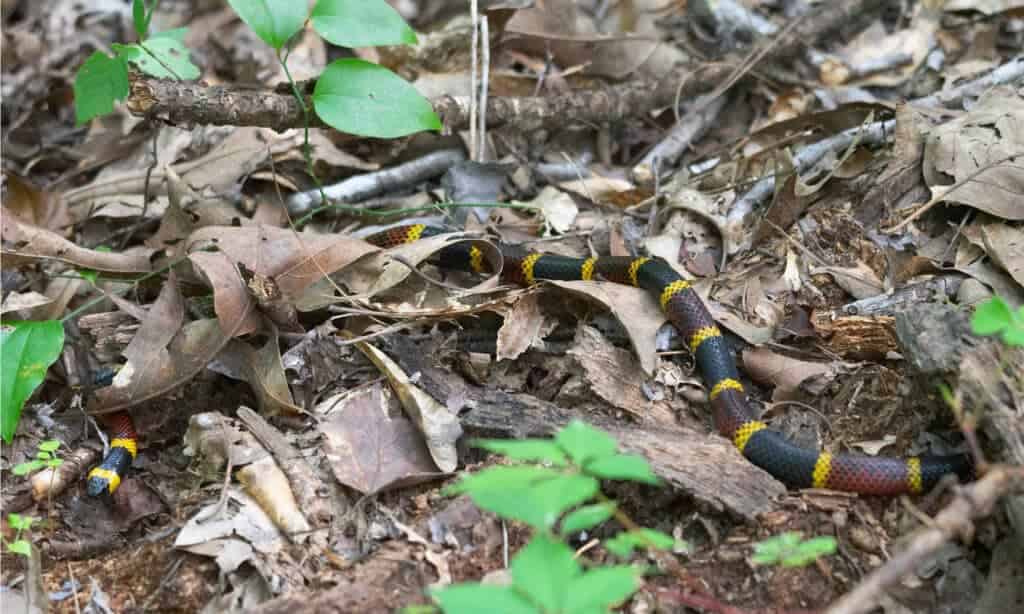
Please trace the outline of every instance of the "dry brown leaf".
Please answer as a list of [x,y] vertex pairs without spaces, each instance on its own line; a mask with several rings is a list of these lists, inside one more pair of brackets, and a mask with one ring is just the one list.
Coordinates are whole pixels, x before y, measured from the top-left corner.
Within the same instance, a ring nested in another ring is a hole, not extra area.
[[204,507],[191,517],[175,538],[174,547],[205,556],[219,557],[228,543],[235,541],[246,543],[260,552],[269,554],[280,551],[285,544],[281,531],[254,499],[233,485],[224,495],[229,505],[222,505],[216,502]]
[[675,414],[667,402],[649,400],[641,387],[646,379],[637,361],[631,352],[616,347],[607,341],[596,328],[581,325],[577,333],[574,347],[567,352],[578,363],[589,390],[606,402],[644,420],[664,425],[675,425]]
[[[253,314],[252,302],[236,274],[234,283],[217,284],[213,286],[215,309],[218,304],[241,307],[218,311],[218,318],[193,321],[180,328],[166,348],[166,358],[156,369],[140,370],[126,366],[116,376],[112,385],[98,390],[90,400],[89,413],[107,413],[124,409],[153,398],[163,395],[188,381],[208,364],[233,336],[237,335]],[[222,254],[192,254],[202,260],[206,257],[212,259],[223,258]]]
[[863,78],[850,81],[849,85],[899,86],[917,72],[919,66],[924,62],[934,45],[936,32],[939,31],[941,13],[922,2],[916,6],[910,23],[910,27],[890,33],[880,20],[876,20],[841,50],[840,55],[846,64],[857,66],[876,63],[892,56],[906,56],[910,61],[894,67],[888,71],[871,74]]
[[[572,196],[552,186],[545,186],[531,204],[540,208],[545,222],[546,230],[561,234],[568,232],[572,227],[579,210]],[[544,232],[545,236],[551,232]]]
[[840,267],[834,266],[812,267],[809,272],[813,275],[824,273],[831,275],[837,284],[857,300],[879,295],[884,291],[884,285],[872,268],[862,261],[858,261],[854,267]]
[[[743,351],[743,361],[744,369],[754,380],[775,386],[772,396],[773,401],[791,400],[803,396],[803,392],[820,393],[822,386],[835,379],[841,373],[837,363],[825,363],[800,360],[783,355],[766,348],[751,348]],[[810,384],[814,388],[807,388]]]
[[123,352],[127,362],[133,365],[136,370],[152,368],[154,360],[162,362],[167,358],[166,353],[167,346],[183,325],[185,316],[185,304],[178,287],[176,275],[171,271],[157,299],[147,312],[135,336]]
[[2,207],[9,213],[17,216],[23,221],[32,225],[53,230],[58,232],[62,231],[70,225],[70,218],[67,208],[57,195],[32,185],[28,180],[12,172],[5,172],[5,196]]
[[[301,131],[291,131],[282,135],[265,128],[241,127],[231,130],[225,139],[206,154],[193,160],[176,164],[172,167],[187,184],[200,191],[205,190],[218,194],[237,188],[241,181],[268,160],[269,154],[290,151],[302,141]],[[67,191],[63,196],[69,207],[86,203],[103,202],[112,198],[135,202],[141,207],[140,195],[145,191],[147,170],[143,167],[134,166],[128,171],[105,174],[87,185]],[[163,196],[166,176],[161,167],[151,173],[149,179],[151,193]]]
[[649,376],[653,375],[657,362],[655,339],[657,331],[668,320],[647,291],[637,288],[611,283],[580,281],[548,281],[547,283],[595,300],[608,309],[617,318],[627,331],[643,372]]
[[172,169],[167,168],[168,184],[168,206],[162,215],[160,225],[156,233],[146,239],[146,245],[155,249],[163,249],[169,258],[173,258],[181,254],[184,249],[187,238],[195,231],[195,221],[192,215],[184,211],[185,200],[195,196],[190,189]]
[[167,349],[166,363],[135,376],[133,371],[122,368],[112,385],[99,389],[91,399],[88,408],[90,413],[99,414],[122,410],[165,394],[187,382],[207,364],[227,342],[228,338],[221,330],[219,321],[214,318],[189,322],[177,334]]
[[303,410],[294,403],[283,367],[276,337],[272,336],[261,348],[257,349],[248,344],[233,338],[217,356],[219,367],[217,371],[229,376],[247,381],[258,398],[261,415],[272,416],[280,414],[300,414]]
[[547,2],[531,8],[517,11],[506,26],[505,48],[530,53],[542,58],[547,54],[558,65],[565,67],[580,66],[585,74],[621,78],[639,71],[648,71],[653,74],[663,74],[677,61],[682,59],[682,52],[670,45],[663,45],[653,36],[629,34],[604,34],[596,31],[596,26],[578,11],[574,3]]
[[634,184],[626,180],[596,175],[559,183],[559,188],[573,193],[594,203],[606,203],[620,200],[624,194],[630,193],[637,188]]
[[497,334],[496,349],[496,360],[513,360],[517,358],[541,337],[545,319],[540,309],[539,300],[539,292],[523,293],[513,304],[512,308],[506,313],[502,325]]
[[48,305],[37,307],[31,311],[30,319],[37,320],[46,320],[57,319],[63,316],[68,305],[78,293],[80,289],[88,283],[83,277],[56,277],[47,281],[45,294],[53,300]]
[[233,263],[241,263],[254,272],[274,278],[286,300],[297,300],[308,287],[325,275],[329,275],[379,249],[361,240],[338,234],[315,234],[311,232],[296,232],[288,228],[277,228],[266,226],[245,227],[205,227],[193,233],[188,242],[189,252],[215,244]]
[[387,377],[392,388],[398,396],[407,414],[424,436],[427,447],[438,468],[445,472],[453,472],[457,466],[458,457],[455,445],[463,433],[458,417],[424,391],[414,384],[400,366],[384,353],[368,343],[361,342],[356,345],[378,368]]
[[54,232],[23,222],[16,216],[4,211],[0,213],[0,235],[5,245],[0,251],[3,257],[3,266],[7,268],[38,260],[57,260],[77,267],[91,269],[103,272],[130,273],[142,273],[151,271],[150,258],[153,254],[153,250],[146,248],[132,248],[119,253],[92,250],[80,247]]
[[[238,324],[234,336],[240,336],[254,332],[262,327],[262,321],[255,307],[255,303],[244,283],[236,266],[226,254],[220,253],[198,251],[189,255],[189,259],[199,272],[204,275],[209,286],[214,289],[214,310],[221,322],[232,322]],[[223,332],[228,333],[231,328],[225,328]],[[244,321],[238,321],[244,317]]]
[[982,233],[986,251],[998,265],[1002,268],[1024,289],[1024,231],[1018,227],[1012,227],[1006,224],[987,224],[982,227]]
[[54,299],[37,292],[31,291],[27,292],[12,292],[3,297],[2,306],[0,306],[0,314],[4,314],[22,310],[27,310],[50,304]]
[[444,474],[439,472],[416,427],[406,417],[390,415],[387,395],[378,383],[339,398],[333,397],[322,402],[318,407],[329,410],[329,416],[320,423],[324,451],[332,471],[339,482],[367,495],[436,478]]
[[[933,197],[966,205],[1004,219],[1015,221],[1024,220],[1024,163],[1020,159],[1005,161],[1007,157],[1014,154],[1024,156],[1024,96],[1009,87],[998,87],[986,93],[966,115],[939,126],[928,136],[924,161],[924,175]],[[949,188],[961,182],[965,183],[954,189]],[[980,169],[985,169],[970,179]]]

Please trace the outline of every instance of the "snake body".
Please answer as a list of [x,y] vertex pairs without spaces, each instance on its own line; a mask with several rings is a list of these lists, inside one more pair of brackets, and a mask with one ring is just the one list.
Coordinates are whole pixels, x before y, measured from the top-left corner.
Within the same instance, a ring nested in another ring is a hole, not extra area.
[[[900,458],[831,453],[806,449],[791,443],[784,435],[757,418],[749,403],[734,361],[719,327],[693,288],[664,259],[645,257],[575,258],[526,250],[518,246],[499,244],[504,263],[502,280],[519,285],[530,285],[542,280],[600,280],[645,288],[660,305],[669,320],[685,338],[706,381],[715,427],[744,457],[791,488],[822,488],[873,495],[894,495],[904,493],[920,493],[933,487],[942,477],[953,473],[963,479],[972,478],[972,465],[967,455],[915,456]],[[136,455],[136,434],[129,414],[120,411],[105,418],[111,433],[111,451],[89,475],[87,489],[90,495],[115,492]],[[480,249],[464,241],[440,249],[435,262],[443,268],[488,274],[486,262]],[[367,242],[385,249],[442,233],[440,229],[419,224],[394,227],[366,238]]]
[[[499,244],[504,263],[502,274],[503,281],[527,286],[542,280],[601,280],[634,286],[647,290],[686,340],[706,381],[716,429],[731,441],[744,457],[790,487],[799,488],[815,487],[874,495],[890,495],[922,492],[931,488],[945,475],[954,474],[965,480],[971,477],[972,467],[968,457],[963,455],[892,458],[808,450],[791,443],[784,435],[757,419],[748,401],[735,364],[721,331],[695,290],[664,259],[644,257],[575,258],[526,250],[516,246]],[[441,267],[481,273],[489,272],[481,251],[470,244],[458,243],[441,249],[436,262]],[[441,233],[440,229],[418,224],[395,227],[368,237],[366,241],[383,248],[389,248]]]
[[91,470],[87,478],[87,493],[91,496],[97,496],[105,493],[112,494],[116,490],[127,473],[137,453],[137,436],[131,415],[126,410],[102,416],[110,435],[110,447],[109,451],[100,464]]

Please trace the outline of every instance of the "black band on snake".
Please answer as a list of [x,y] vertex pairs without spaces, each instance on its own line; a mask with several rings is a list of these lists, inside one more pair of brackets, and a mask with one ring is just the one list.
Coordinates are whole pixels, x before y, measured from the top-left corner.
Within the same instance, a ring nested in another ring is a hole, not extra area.
[[[743,456],[791,488],[815,487],[874,495],[920,493],[933,487],[944,475],[954,474],[965,480],[973,476],[970,460],[966,455],[895,458],[831,453],[804,449],[788,441],[780,432],[769,429],[764,422],[757,420],[746,398],[735,364],[719,328],[696,292],[661,258],[606,257],[582,259],[542,253],[503,244],[499,246],[504,260],[503,281],[527,286],[539,280],[604,280],[643,288],[653,295],[671,323],[683,334],[710,390],[709,397],[717,430],[731,441]],[[136,454],[136,436],[129,413],[118,411],[105,419],[112,432],[111,451],[101,464],[89,473],[88,494],[114,493]],[[436,260],[440,267],[487,274],[483,253],[472,244],[460,243],[441,249]],[[430,236],[444,231],[419,224],[395,227],[366,238],[369,243],[386,249]]]

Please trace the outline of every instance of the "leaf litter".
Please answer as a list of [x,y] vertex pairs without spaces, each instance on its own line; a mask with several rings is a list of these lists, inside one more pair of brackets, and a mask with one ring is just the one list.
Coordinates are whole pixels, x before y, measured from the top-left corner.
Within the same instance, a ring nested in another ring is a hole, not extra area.
[[[915,285],[956,278],[941,300],[969,304],[995,292],[1015,308],[1024,303],[1022,117],[1019,76],[1010,52],[1021,31],[1013,3],[908,3],[896,20],[868,8],[830,41],[814,28],[829,12],[807,15],[801,52],[774,35],[794,23],[775,7],[695,2],[686,7],[645,0],[593,11],[570,2],[515,3],[487,10],[493,34],[487,131],[456,124],[448,134],[376,142],[317,128],[311,132],[310,160],[325,185],[395,168],[435,151],[456,151],[462,168],[498,169],[473,189],[472,208],[447,208],[454,187],[432,171],[389,189],[384,175],[374,176],[374,201],[352,202],[291,227],[284,197],[311,189],[300,128],[171,126],[142,118],[138,99],[75,132],[71,99],[26,80],[20,49],[38,48],[55,84],[86,56],[52,44],[79,34],[34,9],[5,15],[5,33],[20,41],[5,69],[6,158],[3,209],[4,316],[119,322],[100,352],[118,373],[85,399],[89,414],[128,408],[169,414],[159,432],[149,430],[120,502],[121,536],[138,545],[150,530],[172,538],[152,544],[157,560],[176,547],[214,560],[216,574],[186,562],[187,573],[168,575],[111,547],[75,566],[120,602],[183,596],[192,608],[262,603],[266,611],[305,609],[289,600],[303,590],[340,605],[358,597],[367,612],[422,601],[425,586],[475,578],[502,566],[503,534],[491,515],[456,513],[466,502],[436,496],[448,475],[481,462],[461,445],[472,435],[521,435],[510,398],[528,398],[548,417],[568,409],[609,427],[630,451],[650,456],[670,491],[629,501],[631,516],[700,544],[697,555],[675,559],[681,577],[723,602],[754,608],[823,607],[851,589],[909,522],[892,503],[790,492],[739,458],[711,430],[692,360],[645,292],[599,281],[544,282],[528,290],[499,285],[500,255],[480,237],[497,236],[566,255],[655,253],[692,281],[743,362],[742,377],[767,420],[799,438],[816,429],[831,452],[853,447],[875,455],[949,447],[942,405],[914,376],[927,335],[912,330],[929,319],[900,297]],[[188,46],[206,51],[205,80],[252,83],[271,92],[282,72],[229,10],[189,16]],[[356,50],[356,56],[387,63],[436,96],[470,94],[469,30],[464,20],[422,36],[418,46]],[[826,528],[855,544],[847,560],[823,562],[817,571],[760,569],[766,582],[752,582],[743,561],[752,543],[783,530]],[[674,94],[644,108],[634,102],[602,116],[599,103],[541,107],[558,126],[513,113],[596,89],[611,97],[618,82],[647,93],[653,81],[671,84]],[[357,237],[422,215],[449,233],[383,251]],[[484,247],[495,274],[472,277],[431,266],[436,253],[454,240]],[[329,57],[323,41],[308,31],[295,42],[293,73],[315,78]],[[27,411],[21,429],[41,436],[48,427],[76,444],[85,436],[70,402],[54,427]],[[678,127],[694,135],[667,167],[639,159]],[[949,589],[920,577],[907,588],[924,608],[949,600]],[[738,52],[753,63],[715,79],[694,57],[720,60]],[[989,416],[1019,415],[1014,394],[983,396]],[[106,516],[84,504],[56,543]],[[425,2],[405,15],[425,31],[444,3]],[[489,330],[491,350],[468,352],[459,338]],[[417,578],[398,582],[387,557],[412,563]],[[118,42],[100,20],[83,26],[106,45]],[[493,398],[504,399],[505,420],[484,421]],[[59,565],[43,573],[49,586],[70,579]],[[984,379],[972,354],[960,377]],[[112,582],[118,567],[137,573],[133,582]],[[884,543],[861,552],[865,529]],[[59,402],[56,376],[40,394]],[[80,9],[61,2],[54,13],[73,18]],[[713,105],[696,96],[722,83]],[[67,364],[89,346],[69,344]],[[1007,83],[984,81],[996,74],[1018,74]],[[993,16],[990,21],[964,20],[971,11]],[[643,596],[668,608],[664,592]],[[523,539],[512,527],[511,549]]]

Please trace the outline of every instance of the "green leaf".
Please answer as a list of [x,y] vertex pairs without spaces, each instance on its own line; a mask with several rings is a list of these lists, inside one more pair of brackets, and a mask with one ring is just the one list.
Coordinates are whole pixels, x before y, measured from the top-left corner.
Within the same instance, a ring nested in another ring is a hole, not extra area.
[[47,467],[51,468],[55,468],[60,467],[63,463],[63,459],[55,458],[50,460],[45,463]]
[[783,533],[777,536],[762,541],[754,545],[754,555],[752,559],[755,564],[764,565],[773,564],[781,560],[785,553],[798,545],[801,538],[801,533],[792,531]]
[[37,520],[35,517],[25,516],[15,513],[10,513],[8,516],[8,523],[13,529],[21,531],[30,529],[33,523]]
[[565,602],[567,590],[571,581],[583,572],[579,564],[574,558],[573,550],[564,544],[543,534],[538,534],[512,559],[511,572],[514,585],[522,592],[528,595],[546,611],[559,611]]
[[43,380],[49,367],[57,360],[63,348],[64,332],[61,322],[54,320],[44,321],[21,321],[0,324],[0,433],[5,441],[11,442],[25,402]]
[[802,566],[810,563],[822,556],[834,553],[838,547],[835,538],[827,536],[813,538],[802,542],[800,532],[787,532],[755,544],[755,551],[752,561],[758,565],[768,565],[780,563],[784,566],[789,567]]
[[62,443],[58,440],[54,439],[52,440],[46,440],[41,442],[38,446],[38,450],[45,452],[51,453],[56,452],[59,448]]
[[347,58],[337,60],[328,65],[317,81],[312,99],[317,114],[327,124],[340,131],[362,136],[382,138],[395,138],[426,130],[440,130],[441,124],[430,103],[418,93],[414,87],[384,67],[358,59]]
[[133,20],[134,26],[137,36],[140,41],[145,39],[148,31],[148,20],[146,16],[146,8],[144,0],[133,0]]
[[979,305],[973,315],[971,323],[974,334],[984,336],[995,334],[1008,327],[1013,319],[1013,315],[1009,307],[1002,298],[996,296]]
[[573,420],[556,434],[555,440],[569,455],[577,465],[582,466],[590,461],[612,455],[616,452],[617,442],[609,435],[578,420]]
[[502,466],[489,468],[465,478],[445,491],[450,494],[467,493],[477,506],[509,519],[518,520],[538,529],[549,529],[564,512],[592,498],[598,489],[599,482],[594,478],[577,474],[562,474],[550,469],[533,466]]
[[645,458],[637,455],[617,454],[596,459],[587,463],[584,467],[585,472],[596,477],[604,479],[627,480],[655,485],[660,483],[650,468]]
[[441,589],[435,589],[430,592],[446,614],[468,614],[482,612],[490,612],[506,614],[542,614],[542,610],[538,609],[525,598],[510,587],[470,583],[451,585]]
[[581,507],[568,514],[561,522],[560,531],[561,535],[566,536],[584,530],[588,529],[608,520],[614,513],[616,506],[614,503],[601,503]]
[[12,467],[12,474],[19,476],[23,476],[41,469],[44,465],[42,461],[36,460],[33,460],[17,464]]
[[631,566],[612,566],[596,568],[573,580],[566,590],[568,596],[564,610],[568,614],[579,614],[592,611],[608,611],[611,607],[620,604],[632,595],[641,586],[642,576],[640,570]]
[[185,80],[199,78],[200,70],[189,60],[189,51],[182,41],[185,32],[184,28],[156,34],[143,43],[127,45],[117,44],[111,45],[119,55],[136,66],[144,72],[158,78]]
[[536,528],[550,529],[566,511],[593,498],[599,489],[599,481],[589,476],[579,475],[565,475],[553,480],[547,481],[540,484],[529,494],[529,499],[532,505],[536,506],[536,512],[531,514],[530,524]]
[[1003,331],[1002,340],[1008,345],[1015,347],[1024,346],[1024,326],[1019,327],[1013,326],[1015,327],[1010,327]]
[[460,481],[443,489],[446,495],[467,494],[471,495],[494,490],[509,490],[520,491],[528,489],[540,481],[552,479],[560,474],[556,471],[548,468],[533,466],[495,466],[487,468],[475,473],[463,475]]
[[382,45],[416,44],[417,38],[415,33],[393,7],[383,0],[318,0],[311,14],[311,22],[315,30],[325,39],[335,45],[346,47],[364,47]]
[[27,557],[31,555],[31,544],[26,540],[16,540],[8,544],[8,551],[14,553],[22,555]]
[[539,439],[528,439],[524,440],[476,440],[471,443],[480,448],[504,455],[513,460],[524,461],[544,461],[560,467],[567,465],[567,458],[558,445],[551,441]]
[[307,17],[308,3],[304,1],[288,0],[281,1],[259,0],[229,0],[230,4],[245,23],[251,27],[261,39],[276,50],[280,50],[292,36],[300,30]]
[[129,92],[127,63],[120,56],[112,58],[101,51],[95,51],[78,70],[73,87],[76,110],[76,124],[81,125],[95,117],[112,112],[116,101],[125,99]]
[[823,536],[810,539],[803,542],[792,551],[786,553],[781,562],[783,566],[788,567],[804,566],[813,562],[822,556],[830,555],[835,553],[837,549],[837,543],[834,537],[827,536]]
[[427,604],[428,605],[418,604],[414,605],[404,606],[399,612],[399,614],[436,614],[439,610],[435,606]]
[[604,543],[606,549],[622,558],[628,557],[634,550],[651,547],[662,550],[666,550],[675,547],[684,549],[687,545],[683,542],[678,542],[671,536],[652,529],[642,528],[637,530],[620,533]]
[[401,614],[436,614],[439,610],[435,606],[427,604],[428,605],[418,604],[414,605],[405,606],[398,612]]

